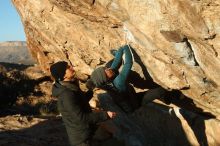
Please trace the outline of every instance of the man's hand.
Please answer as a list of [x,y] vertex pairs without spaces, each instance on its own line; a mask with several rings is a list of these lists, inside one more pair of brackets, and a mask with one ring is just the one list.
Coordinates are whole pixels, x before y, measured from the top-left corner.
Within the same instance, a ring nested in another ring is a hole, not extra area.
[[108,116],[112,119],[116,117],[117,114],[115,112],[107,111]]

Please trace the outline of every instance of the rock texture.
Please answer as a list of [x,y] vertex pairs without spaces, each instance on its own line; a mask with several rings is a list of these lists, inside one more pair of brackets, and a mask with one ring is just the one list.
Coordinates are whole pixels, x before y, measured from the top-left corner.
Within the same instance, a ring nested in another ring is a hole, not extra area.
[[48,0],[12,0],[18,11],[22,19],[27,39],[27,44],[33,55],[47,72],[50,64],[58,60],[66,60],[72,63],[77,69],[86,74],[90,74],[95,67],[103,64],[113,57],[110,53],[110,49],[119,47],[127,43],[131,44],[134,53],[136,57],[135,61],[134,70],[141,74],[144,79],[148,80],[147,69],[154,82],[169,90],[175,89],[179,90],[185,95],[193,100],[195,106],[200,108],[204,111],[216,116],[220,120],[220,59],[219,55],[220,51],[220,0],[182,0],[178,1],[174,0],[147,0],[143,1],[137,0]]

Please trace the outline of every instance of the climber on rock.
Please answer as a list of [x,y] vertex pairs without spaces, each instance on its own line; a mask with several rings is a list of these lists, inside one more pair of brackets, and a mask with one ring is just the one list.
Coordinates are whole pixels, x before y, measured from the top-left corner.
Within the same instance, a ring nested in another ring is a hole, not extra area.
[[[152,101],[157,98],[165,97],[166,96],[168,92],[164,89],[161,87],[159,87],[152,89],[140,94],[136,94],[136,93],[133,87],[128,81],[129,74],[130,74],[133,63],[133,56],[131,48],[128,44],[124,46],[119,48],[118,50],[113,52],[115,57],[110,67],[100,67],[94,70],[91,75],[90,79],[87,82],[87,87],[92,89],[95,88],[100,88],[106,90],[108,94],[112,97],[116,104],[124,111],[128,113],[132,112],[140,106],[140,104],[144,105]],[[122,64],[122,68],[120,72],[119,73],[119,69]]]
[[[116,51],[114,53],[115,57],[110,67],[100,67],[96,69],[92,72],[91,76],[87,83],[88,88],[95,88],[95,87],[103,89],[107,91],[107,94],[110,94],[113,99],[118,106],[122,108],[122,110],[128,113],[131,112],[138,107],[138,101],[135,97],[135,91],[133,87],[129,84],[127,80],[129,75],[130,74],[133,63],[133,57],[131,49],[132,48],[128,45],[124,45],[126,46],[121,47]],[[119,69],[122,64],[123,64],[121,71],[119,73]],[[123,57],[124,55],[124,59],[123,61]]]
[[68,65],[68,63],[64,61],[60,61],[50,66],[50,70],[51,74],[55,81],[52,88],[52,95],[58,98],[58,109],[62,116],[63,121],[65,125],[71,146],[89,146],[92,138],[92,133],[94,132],[91,125],[94,125],[99,122],[114,118],[117,114],[115,112],[107,111],[101,111],[93,112],[88,102],[93,95],[93,91],[88,91],[87,93],[83,93],[80,89],[78,84],[78,80],[75,74],[76,74],[72,66]]

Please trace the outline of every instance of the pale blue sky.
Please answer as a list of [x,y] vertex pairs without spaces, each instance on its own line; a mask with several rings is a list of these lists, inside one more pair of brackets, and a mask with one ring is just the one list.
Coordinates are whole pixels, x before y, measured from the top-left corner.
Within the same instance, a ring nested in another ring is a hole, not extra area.
[[26,40],[24,32],[24,28],[23,28],[21,20],[14,6],[11,1],[12,0],[0,0],[0,42],[9,41],[24,41]]

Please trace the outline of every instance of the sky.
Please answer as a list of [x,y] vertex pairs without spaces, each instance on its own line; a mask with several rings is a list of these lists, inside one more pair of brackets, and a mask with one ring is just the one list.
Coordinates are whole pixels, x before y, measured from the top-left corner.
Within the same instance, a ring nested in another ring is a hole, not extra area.
[[26,40],[23,26],[20,18],[16,10],[16,9],[12,3],[11,0],[0,0],[0,42],[9,41],[24,41]]

